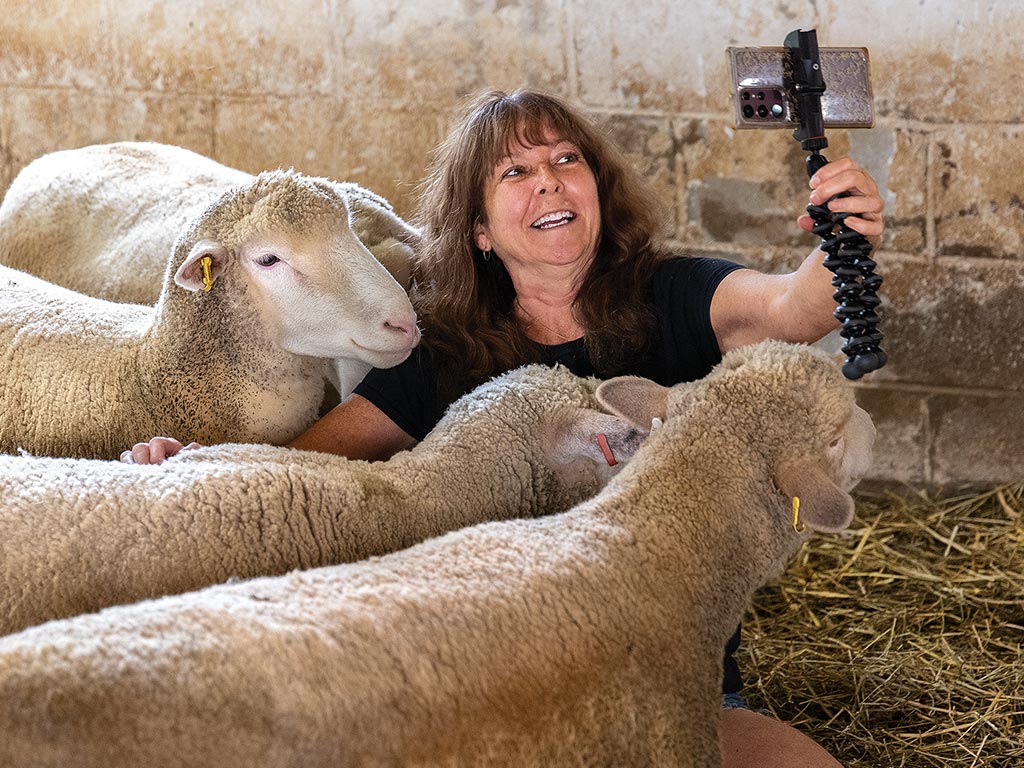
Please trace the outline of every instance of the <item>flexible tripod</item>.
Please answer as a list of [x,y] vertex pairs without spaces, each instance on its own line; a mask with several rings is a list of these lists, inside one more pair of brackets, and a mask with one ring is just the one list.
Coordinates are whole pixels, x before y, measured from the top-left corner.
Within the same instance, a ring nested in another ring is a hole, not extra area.
[[[854,380],[885,365],[888,358],[879,345],[884,336],[877,329],[879,319],[876,310],[880,302],[877,293],[884,279],[875,273],[876,262],[870,258],[872,247],[866,237],[845,225],[845,219],[852,214],[830,212],[826,204],[810,205],[806,209],[814,222],[813,233],[822,239],[820,248],[827,255],[822,264],[833,273],[834,298],[838,305],[833,315],[842,323],[840,334],[846,341],[841,351],[848,357],[841,370],[847,379]],[[792,135],[809,154],[806,161],[808,176],[812,176],[829,161],[820,152],[829,145],[824,135],[824,121],[821,106],[821,94],[826,90],[819,59],[816,31],[795,30],[785,38],[784,84],[799,126]],[[831,199],[849,195],[844,193]]]

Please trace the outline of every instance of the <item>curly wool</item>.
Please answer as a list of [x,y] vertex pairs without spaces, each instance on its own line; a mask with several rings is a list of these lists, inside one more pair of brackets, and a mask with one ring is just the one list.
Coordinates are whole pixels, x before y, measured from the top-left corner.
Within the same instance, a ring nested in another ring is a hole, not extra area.
[[595,380],[578,378],[565,369],[530,366],[499,377],[456,402],[424,442],[386,462],[351,461],[339,456],[253,445],[223,445],[187,452],[158,466],[20,457],[0,457],[0,537],[5,546],[0,565],[0,633],[112,605],[181,592],[226,581],[357,560],[402,549],[425,539],[481,521],[558,512],[593,494],[613,471],[585,459],[572,471],[545,443],[546,426],[579,409],[595,409]]

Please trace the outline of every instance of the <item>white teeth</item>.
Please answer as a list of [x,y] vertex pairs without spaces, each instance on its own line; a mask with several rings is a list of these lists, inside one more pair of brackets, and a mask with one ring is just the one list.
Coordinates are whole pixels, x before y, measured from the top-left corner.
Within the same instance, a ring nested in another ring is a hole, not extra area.
[[531,226],[535,228],[544,228],[550,225],[562,224],[572,220],[576,217],[571,211],[565,210],[550,213],[543,216],[536,220]]

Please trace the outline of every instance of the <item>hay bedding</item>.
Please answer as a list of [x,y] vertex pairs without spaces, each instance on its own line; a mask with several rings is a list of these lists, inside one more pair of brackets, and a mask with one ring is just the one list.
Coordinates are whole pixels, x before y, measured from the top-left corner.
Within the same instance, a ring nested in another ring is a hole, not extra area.
[[849,768],[860,766],[998,768],[1024,768],[1024,485],[993,489],[979,494],[933,498],[926,495],[860,495],[856,522],[845,536],[821,536],[809,543],[781,579],[760,591],[745,621],[742,665],[746,671],[748,699],[813,736]]

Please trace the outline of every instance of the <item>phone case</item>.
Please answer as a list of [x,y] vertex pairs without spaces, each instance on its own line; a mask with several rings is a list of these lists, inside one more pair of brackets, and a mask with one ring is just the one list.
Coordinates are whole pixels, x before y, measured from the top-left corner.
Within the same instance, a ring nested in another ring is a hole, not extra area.
[[[735,127],[743,129],[790,128],[795,126],[790,101],[786,98],[784,81],[785,47],[728,47],[727,51],[732,81]],[[874,125],[873,96],[870,79],[870,62],[867,48],[820,48],[819,55],[826,88],[821,100],[825,126],[841,128],[870,128]]]

